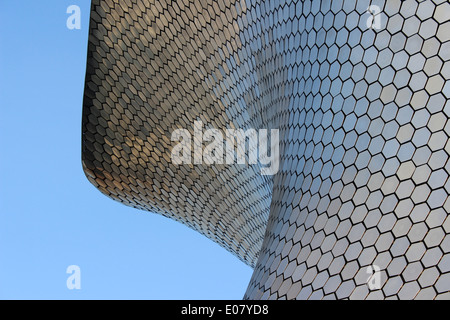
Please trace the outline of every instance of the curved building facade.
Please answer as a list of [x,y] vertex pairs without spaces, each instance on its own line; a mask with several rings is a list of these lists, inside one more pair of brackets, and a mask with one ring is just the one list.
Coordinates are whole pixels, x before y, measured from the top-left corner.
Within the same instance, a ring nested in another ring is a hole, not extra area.
[[[161,214],[191,227],[217,243],[255,269],[244,299],[450,299],[450,202],[449,198],[450,110],[450,3],[446,1],[380,1],[208,0],[152,1],[136,0],[92,0],[83,117],[83,167],[90,182],[106,195],[129,206]],[[279,130],[279,170],[273,175],[261,175],[262,164],[207,164],[205,154],[197,154],[209,144],[197,135],[199,122],[202,130]],[[173,132],[181,129],[191,133],[193,163],[178,164],[173,161]]]

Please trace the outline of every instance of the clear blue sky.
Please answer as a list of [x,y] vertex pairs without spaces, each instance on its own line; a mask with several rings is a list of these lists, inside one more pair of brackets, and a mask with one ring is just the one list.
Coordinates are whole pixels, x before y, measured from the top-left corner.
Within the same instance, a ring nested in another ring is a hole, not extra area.
[[[81,121],[90,1],[82,0],[25,1],[0,0],[0,151],[0,299],[242,299],[253,270],[207,238],[180,224],[161,216],[127,207],[104,196],[87,181],[81,168]],[[81,267],[81,290],[69,290],[66,286],[66,267],[74,264]],[[81,30],[70,30],[66,28],[67,7],[73,4],[80,6],[82,17]]]

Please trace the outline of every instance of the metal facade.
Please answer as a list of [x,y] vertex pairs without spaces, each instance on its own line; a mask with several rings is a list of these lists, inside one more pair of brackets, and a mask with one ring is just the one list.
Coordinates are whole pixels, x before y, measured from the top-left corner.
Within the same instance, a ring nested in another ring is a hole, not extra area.
[[[450,183],[449,179],[450,89],[450,2],[441,0],[313,1],[196,0],[190,1],[92,0],[83,115],[83,165],[87,177],[102,193],[129,206],[162,214],[185,224],[218,243],[255,269],[245,299],[382,299],[386,298],[419,299],[450,298]],[[278,128],[280,132],[280,171],[272,177],[260,175],[260,165],[174,165],[171,160],[171,133],[178,128],[190,128],[199,119],[209,128]],[[367,284],[367,267],[374,265],[381,269],[381,289],[371,291]],[[367,11],[372,4],[382,9],[375,17]]]

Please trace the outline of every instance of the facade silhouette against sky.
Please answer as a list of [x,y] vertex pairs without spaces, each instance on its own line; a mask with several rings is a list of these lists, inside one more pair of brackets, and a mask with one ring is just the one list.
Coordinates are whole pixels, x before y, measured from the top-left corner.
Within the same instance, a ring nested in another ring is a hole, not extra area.
[[[244,298],[251,299],[383,299],[387,298],[418,299],[450,298],[450,237],[449,164],[450,28],[450,4],[446,1],[221,1],[128,1],[92,0],[83,114],[83,165],[87,177],[102,193],[129,206],[161,214],[193,228],[231,252],[255,270]],[[173,130],[190,129],[200,120],[207,129],[279,129],[279,171],[273,176],[261,175],[261,164],[174,164],[171,158]],[[380,288],[370,288],[367,282],[372,268],[379,268]]]

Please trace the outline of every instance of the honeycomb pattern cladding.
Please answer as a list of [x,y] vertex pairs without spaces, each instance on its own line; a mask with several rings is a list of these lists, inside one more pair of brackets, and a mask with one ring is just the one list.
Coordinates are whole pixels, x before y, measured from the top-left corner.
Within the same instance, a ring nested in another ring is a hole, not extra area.
[[[450,299],[450,202],[449,198],[450,108],[450,2],[442,0],[373,1],[205,0],[156,1],[128,0],[118,2],[94,0],[92,6],[83,119],[83,163],[87,177],[101,192],[125,204],[165,215],[192,227],[227,249],[255,269],[244,299]],[[172,165],[170,133],[177,128],[191,128],[196,118],[214,128],[280,128],[280,170],[273,178],[260,175],[258,166],[230,165]],[[367,284],[367,267],[373,265],[381,268],[381,288],[372,291]],[[380,29],[367,27],[369,5],[380,6]]]
[[236,3],[197,2],[193,4],[186,1],[106,1],[93,0],[92,4],[83,118],[83,166],[88,179],[104,194],[127,205],[165,215],[183,223],[205,235],[233,253],[247,264],[254,266],[261,246],[268,218],[271,198],[272,179],[261,175],[259,166],[229,165],[173,165],[171,158],[171,132],[176,129],[192,129],[195,120],[201,120],[208,128],[254,128],[262,119],[249,115],[244,103],[260,103],[261,98],[254,93],[254,87],[233,86],[233,81],[252,83],[249,68],[246,75],[236,68],[241,43],[236,32],[239,28],[235,20],[243,9]]

